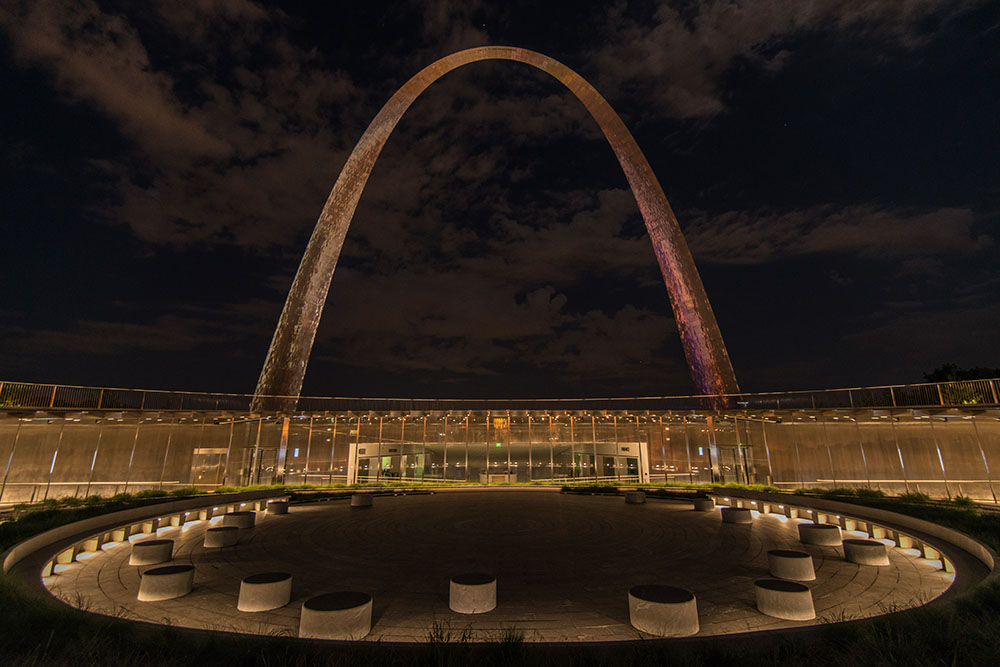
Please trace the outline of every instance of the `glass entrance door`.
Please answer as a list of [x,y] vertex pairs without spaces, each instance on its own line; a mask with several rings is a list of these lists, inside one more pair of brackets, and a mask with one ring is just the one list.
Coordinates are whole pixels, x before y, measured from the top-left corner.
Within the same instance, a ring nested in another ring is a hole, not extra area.
[[735,447],[725,446],[718,446],[720,483],[727,483],[733,482],[738,483],[748,483],[748,478],[746,467],[746,460],[749,456],[748,448],[740,446]]

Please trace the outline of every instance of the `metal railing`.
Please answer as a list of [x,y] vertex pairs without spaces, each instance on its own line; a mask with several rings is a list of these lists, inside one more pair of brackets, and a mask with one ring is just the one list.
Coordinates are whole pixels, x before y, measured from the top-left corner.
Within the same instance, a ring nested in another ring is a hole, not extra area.
[[[633,410],[764,409],[924,408],[998,405],[1000,378],[951,382],[910,384],[835,389],[733,394],[721,396],[691,395],[687,396],[617,397],[555,399],[449,399],[333,397],[299,397],[297,412],[357,411],[518,410]],[[253,394],[240,394],[94,387],[7,381],[0,381],[0,409],[59,409],[141,411],[203,410],[249,412],[254,398]]]

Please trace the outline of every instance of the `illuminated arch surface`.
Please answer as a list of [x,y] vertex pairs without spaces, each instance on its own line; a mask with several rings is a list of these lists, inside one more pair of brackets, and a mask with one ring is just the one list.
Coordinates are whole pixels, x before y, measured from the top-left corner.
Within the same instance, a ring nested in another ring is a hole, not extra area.
[[604,98],[586,81],[563,64],[537,52],[511,47],[490,46],[469,49],[444,57],[420,71],[394,94],[369,125],[345,164],[320,215],[287,298],[256,389],[256,410],[283,410],[295,408],[327,294],[352,216],[377,158],[395,126],[414,100],[437,79],[460,66],[483,60],[509,60],[532,65],[559,80],[585,105],[609,142],[627,178],[649,234],[670,299],[693,380],[700,393],[707,395],[738,393],[738,386],[724,343],[694,262],[673,212],[656,177],[630,132]]

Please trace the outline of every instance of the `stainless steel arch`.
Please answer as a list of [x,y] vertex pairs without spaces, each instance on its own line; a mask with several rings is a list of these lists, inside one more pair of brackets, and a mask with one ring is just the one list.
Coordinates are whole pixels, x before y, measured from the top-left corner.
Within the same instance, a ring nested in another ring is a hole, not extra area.
[[417,73],[390,98],[368,127],[345,164],[320,215],[287,298],[256,389],[254,407],[258,410],[295,409],[313,343],[337,261],[351,220],[373,166],[389,135],[412,102],[434,81],[458,67],[481,60],[509,60],[529,64],[553,76],[575,94],[597,122],[621,164],[646,225],[666,285],[693,380],[701,394],[714,395],[739,392],[726,348],[698,273],[675,216],[651,168],[626,126],[602,96],[586,81],[563,64],[536,52],[513,47],[490,46],[464,50],[440,59]]

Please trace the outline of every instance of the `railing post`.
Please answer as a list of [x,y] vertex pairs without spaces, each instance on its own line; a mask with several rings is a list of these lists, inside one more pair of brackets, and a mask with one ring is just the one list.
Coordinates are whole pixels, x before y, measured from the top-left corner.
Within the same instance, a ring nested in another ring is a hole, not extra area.
[[50,408],[54,407],[54,403],[56,392],[58,385],[53,385],[52,391],[51,393],[49,406]]
[[943,397],[943,396],[940,383],[936,383],[936,387],[939,399],[939,405],[944,406],[945,404]]
[[100,391],[98,404],[97,409],[102,409],[104,392],[104,388],[103,387]]
[[990,389],[992,397],[993,403],[996,404],[998,403],[998,398],[995,384],[995,380],[989,380],[988,382]]
[[889,387],[892,406],[892,407],[896,407],[896,403],[893,386],[892,388],[891,386]]

